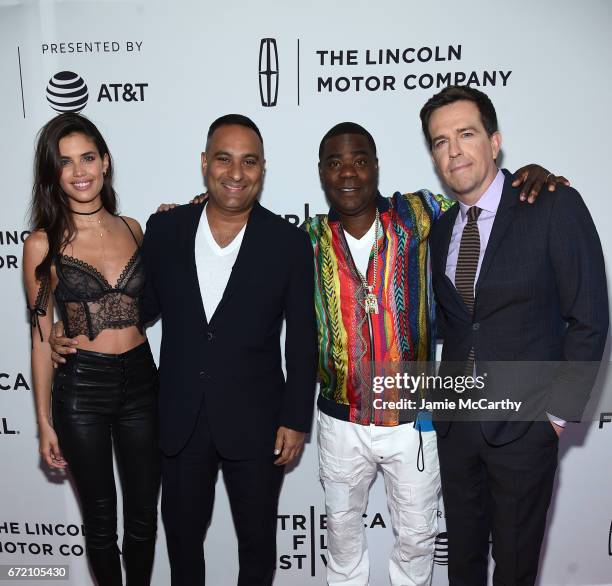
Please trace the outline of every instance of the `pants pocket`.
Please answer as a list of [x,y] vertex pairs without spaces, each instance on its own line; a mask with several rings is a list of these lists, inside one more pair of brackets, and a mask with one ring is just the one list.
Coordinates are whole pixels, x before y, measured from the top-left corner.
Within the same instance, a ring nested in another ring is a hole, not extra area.
[[357,484],[361,475],[361,457],[346,459],[337,458],[323,448],[319,446],[319,470],[320,478],[325,490],[326,509],[332,513],[343,513],[362,505],[354,501],[351,497],[352,491]]
[[429,510],[420,512],[400,511],[399,543],[400,555],[402,560],[411,562],[422,572],[428,573],[433,559],[435,537],[437,529],[437,510]]
[[368,490],[371,480],[367,473],[363,457],[339,458],[319,447],[320,478],[324,488],[327,523],[328,550],[330,567],[347,569],[355,567],[363,554],[365,541],[363,527],[363,514],[366,507]]

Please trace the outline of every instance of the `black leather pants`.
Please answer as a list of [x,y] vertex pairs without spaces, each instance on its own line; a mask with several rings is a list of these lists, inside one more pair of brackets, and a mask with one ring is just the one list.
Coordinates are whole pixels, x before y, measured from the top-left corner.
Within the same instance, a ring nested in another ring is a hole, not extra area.
[[79,350],[57,369],[52,396],[53,422],[63,455],[67,461],[81,502],[88,559],[99,586],[121,586],[122,580],[117,535],[116,491],[113,470],[113,445],[119,470],[123,496],[124,527],[123,554],[128,586],[149,586],[154,555],[160,470],[160,454],[158,446],[157,373],[148,343],[146,342],[123,354],[113,355]]

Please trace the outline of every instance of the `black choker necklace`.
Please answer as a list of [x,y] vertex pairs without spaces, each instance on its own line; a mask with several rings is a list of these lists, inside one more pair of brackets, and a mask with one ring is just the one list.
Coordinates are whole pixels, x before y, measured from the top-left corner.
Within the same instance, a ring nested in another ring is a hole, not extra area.
[[70,211],[73,213],[79,215],[87,216],[95,214],[101,210],[104,206],[104,204],[102,204],[99,208],[93,211],[89,212],[80,212],[73,210]]

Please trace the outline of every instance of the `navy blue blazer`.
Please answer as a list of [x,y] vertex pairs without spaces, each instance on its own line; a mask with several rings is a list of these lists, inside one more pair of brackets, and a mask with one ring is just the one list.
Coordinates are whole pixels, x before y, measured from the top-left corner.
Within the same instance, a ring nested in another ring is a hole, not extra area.
[[[183,448],[194,428],[200,408],[205,408],[213,440],[223,457],[237,459],[248,458],[263,450],[272,456],[276,430],[281,425],[307,433],[311,426],[316,378],[316,328],[314,304],[314,269],[312,248],[306,234],[255,202],[249,218],[239,253],[223,296],[212,318],[205,316],[195,262],[195,235],[205,204],[180,206],[168,212],[150,216],[142,246],[147,276],[146,293],[143,302],[143,319],[147,324],[161,314],[162,334],[159,375],[160,442],[164,454],[174,455]],[[282,371],[280,335],[283,318],[286,322],[285,355],[287,376]]]
[[[603,253],[594,223],[579,193],[572,188],[558,185],[555,193],[544,192],[533,205],[518,201],[519,189],[512,187],[510,174],[504,170],[505,180],[501,199],[476,285],[474,311],[472,316],[445,272],[449,245],[459,206],[454,206],[435,223],[430,236],[434,288],[441,331],[444,338],[442,362],[464,362],[473,346],[478,374],[503,363],[517,367],[501,368],[497,377],[488,377],[485,393],[488,398],[495,400],[506,398],[524,401],[528,408],[513,422],[485,421],[481,424],[487,440],[494,444],[502,444],[521,436],[529,427],[530,419],[545,418],[546,412],[570,421],[579,420],[588,399],[604,349],[608,328],[608,298]],[[444,434],[448,429],[448,422],[436,424],[438,431]],[[528,368],[528,362],[539,361],[544,368]]]

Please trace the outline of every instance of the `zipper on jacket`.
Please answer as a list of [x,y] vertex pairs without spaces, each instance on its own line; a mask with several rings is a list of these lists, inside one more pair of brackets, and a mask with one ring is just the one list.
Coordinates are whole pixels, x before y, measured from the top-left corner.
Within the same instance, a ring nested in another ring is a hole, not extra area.
[[374,423],[374,409],[373,405],[375,397],[374,398],[373,384],[375,364],[375,359],[374,340],[371,313],[367,313],[368,330],[370,346],[370,359],[371,363],[370,372],[370,393],[369,391],[371,410],[370,423]]
[[[368,327],[368,333],[370,349],[370,387],[369,391],[370,405],[370,423],[374,423],[374,411],[373,404],[374,400],[373,381],[374,376],[375,360],[374,341],[372,320],[370,312],[366,312]],[[354,275],[358,275],[359,273],[344,234],[343,227],[340,232],[350,259]],[[362,287],[361,279],[358,277],[357,279]],[[368,268],[369,270],[370,261],[368,261]],[[367,279],[367,269],[366,271],[366,281]]]

